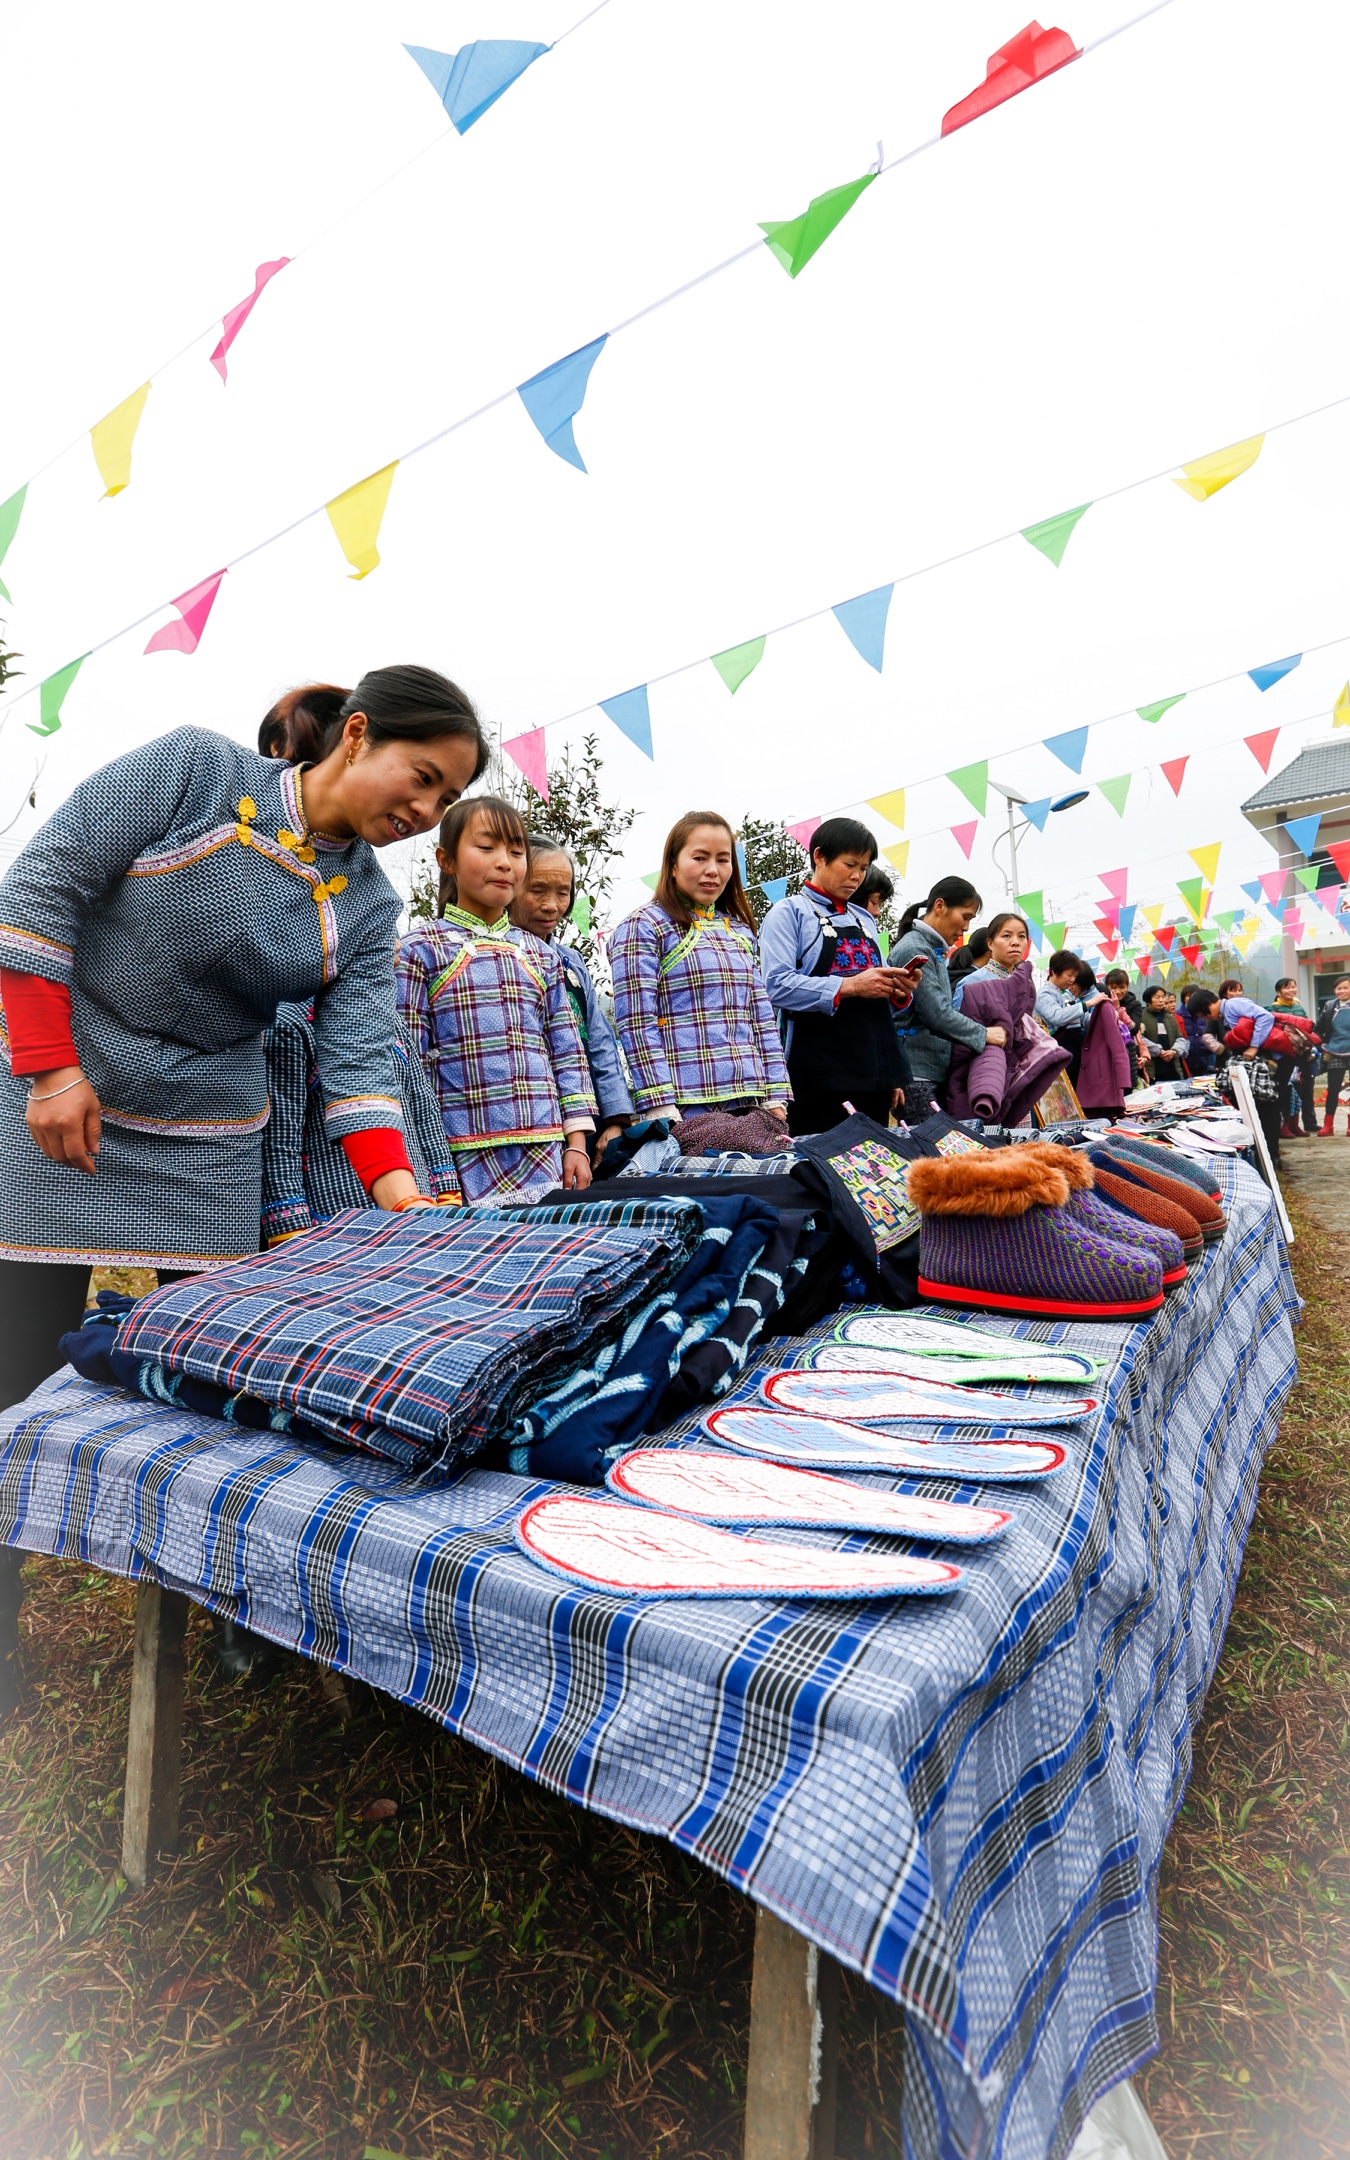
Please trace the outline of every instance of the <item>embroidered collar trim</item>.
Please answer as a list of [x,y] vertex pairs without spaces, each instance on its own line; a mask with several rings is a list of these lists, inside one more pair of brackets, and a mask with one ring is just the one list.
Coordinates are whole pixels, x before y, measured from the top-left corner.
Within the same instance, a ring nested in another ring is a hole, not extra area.
[[507,938],[512,928],[509,916],[505,913],[496,921],[490,924],[477,915],[447,902],[441,919],[480,937],[487,937],[501,940]]

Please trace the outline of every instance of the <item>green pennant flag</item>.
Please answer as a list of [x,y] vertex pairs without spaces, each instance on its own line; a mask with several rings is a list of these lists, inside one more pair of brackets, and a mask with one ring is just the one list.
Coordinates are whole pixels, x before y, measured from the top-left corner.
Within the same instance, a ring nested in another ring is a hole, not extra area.
[[1041,553],[1056,567],[1060,566],[1070,538],[1077,524],[1092,503],[1086,503],[1077,507],[1023,529],[1022,537]]
[[590,900],[585,894],[577,894],[569,917],[585,935],[590,930],[592,919],[592,905]]
[[1029,919],[1044,935],[1046,927],[1044,921],[1044,891],[1038,890],[1015,896],[1016,908]]
[[1226,931],[1231,929],[1244,916],[1244,911],[1239,909],[1223,911],[1215,915],[1214,920],[1220,928]]
[[1184,700],[1186,693],[1180,693],[1137,709],[1138,717],[1151,724],[1156,724],[1167,711]]
[[1295,868],[1294,874],[1304,890],[1311,891],[1316,890],[1320,874],[1320,866],[1313,865],[1302,868]]
[[1205,882],[1202,877],[1198,877],[1177,881],[1177,888],[1194,923],[1199,927],[1203,917],[1203,897]]
[[1096,784],[1100,791],[1115,810],[1118,816],[1123,817],[1132,776],[1127,774]]
[[948,772],[946,776],[962,793],[981,817],[986,815],[988,782],[988,760],[982,760],[971,765]]
[[1044,935],[1051,949],[1056,951],[1065,947],[1068,925],[1064,923],[1046,923],[1042,925]]
[[760,663],[766,645],[766,636],[762,635],[711,656],[711,662],[732,695]]
[[765,233],[767,245],[791,277],[795,277],[819,249],[877,175],[870,171],[858,179],[827,191],[811,200],[805,212],[792,220],[760,222],[760,229]]
[[40,683],[39,690],[39,724],[28,723],[30,731],[43,737],[54,733],[61,725],[61,709],[63,701],[85,660],[90,656],[86,653]]
[[656,872],[642,875],[641,881],[649,890],[654,892],[660,880],[660,872]]
[[[26,497],[26,484],[0,506],[0,563],[2,563],[18,528]],[[0,580],[0,597],[10,602],[11,596],[7,587]]]

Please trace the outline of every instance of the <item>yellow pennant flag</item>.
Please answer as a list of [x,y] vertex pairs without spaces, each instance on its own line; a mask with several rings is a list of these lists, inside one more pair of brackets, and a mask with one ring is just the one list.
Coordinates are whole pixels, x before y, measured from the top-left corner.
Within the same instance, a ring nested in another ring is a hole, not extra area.
[[1164,983],[1169,979],[1173,964],[1170,960],[1162,960],[1155,963],[1155,971]]
[[895,869],[899,877],[903,878],[906,874],[910,844],[908,840],[887,846],[882,851],[886,859]]
[[903,830],[905,823],[905,790],[901,788],[886,793],[879,797],[868,799],[869,806],[877,811],[879,815],[898,828]]
[[1350,727],[1350,681],[1346,682],[1335,701],[1332,718],[1334,727]]
[[1207,500],[1250,468],[1259,456],[1264,442],[1264,433],[1184,465],[1182,469],[1185,477],[1175,478],[1173,483],[1197,501]]
[[151,385],[148,381],[91,429],[90,434],[93,451],[100,475],[105,483],[105,499],[124,490],[130,481],[132,445]]
[[1196,849],[1189,850],[1190,859],[1195,863],[1206,883],[1212,886],[1215,880],[1222,843],[1215,843]]
[[1156,933],[1160,927],[1164,911],[1162,903],[1157,905],[1143,907],[1141,911],[1150,928]]
[[346,558],[353,566],[353,578],[362,579],[377,567],[380,561],[377,543],[397,460],[357,483],[326,504],[326,511]]

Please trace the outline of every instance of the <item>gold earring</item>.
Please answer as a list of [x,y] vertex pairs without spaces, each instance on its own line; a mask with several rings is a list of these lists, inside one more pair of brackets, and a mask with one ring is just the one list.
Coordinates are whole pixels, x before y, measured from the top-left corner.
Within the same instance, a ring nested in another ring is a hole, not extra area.
[[354,763],[354,751],[349,749],[346,759],[346,763],[347,767],[351,767]]

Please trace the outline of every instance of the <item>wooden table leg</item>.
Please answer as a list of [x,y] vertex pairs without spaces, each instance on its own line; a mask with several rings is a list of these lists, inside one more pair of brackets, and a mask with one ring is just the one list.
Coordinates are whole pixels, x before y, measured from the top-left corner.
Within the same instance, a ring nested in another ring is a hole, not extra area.
[[6,1719],[17,1706],[19,1689],[18,1652],[18,1621],[22,1595],[21,1568],[26,1554],[16,1547],[0,1547],[0,1720]]
[[835,1961],[762,1907],[757,1913],[744,2134],[744,2160],[833,2160],[834,2141],[839,1971]]
[[129,1883],[139,1891],[153,1878],[160,1853],[172,1853],[178,1834],[181,1780],[181,1739],[185,1665],[184,1639],[189,1599],[143,1579],[138,1585],[125,1788],[122,1869]]

